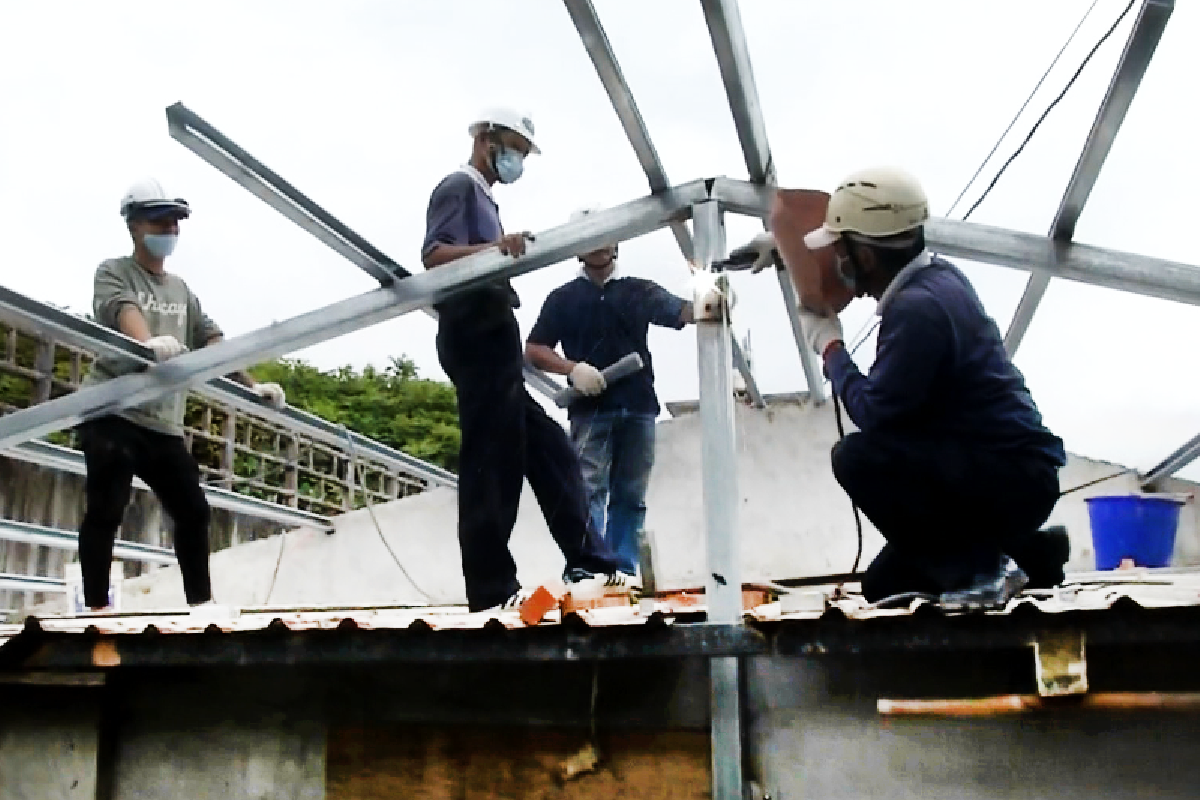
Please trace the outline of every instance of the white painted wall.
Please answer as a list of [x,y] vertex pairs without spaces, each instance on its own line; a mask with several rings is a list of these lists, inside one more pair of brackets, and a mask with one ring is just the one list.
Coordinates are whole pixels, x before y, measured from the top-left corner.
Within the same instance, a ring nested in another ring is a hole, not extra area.
[[[739,406],[736,416],[741,513],[739,518],[744,582],[850,571],[857,543],[851,506],[832,476],[828,454],[837,437],[832,405],[821,406],[779,405],[761,411]],[[316,604],[372,605],[421,602],[425,599],[402,574],[382,544],[366,510],[338,517],[334,535],[308,530],[288,532],[277,579],[269,601],[271,605]],[[654,534],[658,552],[657,571],[660,587],[703,586],[705,548],[701,464],[701,431],[699,415],[689,414],[659,423],[657,461],[649,492],[647,526]],[[435,490],[376,508],[383,531],[402,563],[435,603],[463,602],[464,596],[456,531],[456,494],[450,490]],[[279,538],[246,543],[212,556],[214,591],[218,601],[242,606],[264,604],[279,552]],[[530,585],[557,578],[563,565],[528,486],[511,544],[523,584]],[[1070,569],[1091,570],[1094,562],[1084,497],[1135,490],[1134,478],[1126,476],[1064,498],[1050,520],[1069,526],[1074,547]],[[170,568],[126,582],[126,609],[182,606],[183,598],[177,570]],[[1188,505],[1181,524],[1175,556],[1178,564],[1200,564],[1200,548],[1194,503]],[[1121,469],[1114,465],[1073,457],[1062,473],[1062,487],[1068,488]],[[878,534],[866,521],[863,568],[883,545]],[[1196,484],[1173,482],[1169,491],[1195,492]]]

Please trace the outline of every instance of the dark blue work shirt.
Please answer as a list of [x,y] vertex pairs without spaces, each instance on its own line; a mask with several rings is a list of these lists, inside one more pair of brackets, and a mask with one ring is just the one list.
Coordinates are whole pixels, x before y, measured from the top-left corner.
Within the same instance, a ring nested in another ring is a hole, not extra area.
[[569,417],[576,418],[600,412],[619,411],[657,415],[660,409],[654,389],[654,375],[647,339],[649,324],[679,329],[685,325],[681,318],[686,302],[652,281],[639,278],[610,278],[602,288],[587,277],[581,276],[552,292],[545,301],[537,321],[528,338],[530,343],[554,347],[561,343],[564,356],[571,361],[586,362],[602,370],[634,351],[640,355],[644,366],[640,371],[610,385],[598,396],[580,398],[569,407]]
[[1045,427],[1022,375],[1007,355],[997,324],[989,317],[968,279],[953,264],[935,256],[929,264],[897,277],[903,281],[882,304],[876,359],[867,376],[861,375],[845,348],[836,348],[827,363],[828,374],[851,419],[863,431],[887,431],[922,434],[976,443],[998,451],[1014,451],[1036,454],[1061,467],[1067,461],[1062,441]]
[[[427,229],[422,251],[423,259],[439,244],[463,246],[496,242],[503,234],[497,205],[478,181],[464,171],[456,171],[442,180],[432,193],[427,209]],[[477,330],[490,329],[512,318],[512,308],[519,306],[519,299],[508,280],[463,293],[435,305],[443,322],[462,328]]]

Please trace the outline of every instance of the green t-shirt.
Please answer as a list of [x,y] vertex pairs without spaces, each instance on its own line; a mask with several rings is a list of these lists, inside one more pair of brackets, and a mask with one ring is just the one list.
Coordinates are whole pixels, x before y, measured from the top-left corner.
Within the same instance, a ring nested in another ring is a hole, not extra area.
[[[155,275],[140,267],[131,256],[104,261],[96,270],[94,285],[93,312],[97,323],[119,331],[117,322],[120,309],[127,304],[132,304],[141,310],[152,336],[172,335],[191,350],[202,348],[212,337],[222,334],[216,324],[203,313],[199,301],[181,278],[172,274]],[[187,392],[178,392],[140,406],[117,412],[120,416],[146,428],[170,435],[181,436]],[[121,367],[115,360],[101,358],[95,362],[83,382],[84,387],[98,384],[134,370],[132,366]]]

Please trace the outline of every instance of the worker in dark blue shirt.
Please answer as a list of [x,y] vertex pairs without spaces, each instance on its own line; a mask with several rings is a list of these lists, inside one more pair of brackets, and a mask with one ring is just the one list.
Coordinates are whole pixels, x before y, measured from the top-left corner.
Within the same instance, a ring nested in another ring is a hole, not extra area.
[[[654,460],[655,422],[660,410],[654,387],[654,372],[646,338],[650,324],[679,329],[693,320],[692,303],[676,296],[651,280],[620,275],[616,260],[617,248],[614,244],[580,256],[582,266],[579,277],[550,293],[527,340],[526,354],[532,364],[546,371],[568,376],[569,382],[584,395],[569,407],[571,435],[580,457],[592,521],[616,556],[618,568],[629,576],[636,575],[639,563],[639,536],[646,514],[645,499]],[[609,385],[601,372],[632,352],[641,356],[643,369]],[[571,216],[575,222],[593,211],[585,208]],[[554,349],[561,343],[562,356]]]
[[929,206],[921,186],[910,176],[892,168],[865,170],[843,181],[831,197],[825,224],[805,237],[807,248],[835,247],[839,274],[861,295],[877,299],[880,318],[876,359],[867,376],[859,371],[847,350],[838,318],[800,310],[807,341],[822,358],[834,391],[860,432],[848,434],[832,451],[835,478],[888,542],[866,572],[861,586],[868,601],[910,592],[937,594],[949,605],[1003,605],[1023,584],[1042,589],[1062,582],[1070,544],[1063,529],[1040,530],[1059,498],[1058,469],[1067,463],[1062,441],[1046,428],[1021,375],[1008,357],[997,324],[988,316],[968,279],[953,265],[925,249],[924,228]]
[[[458,482],[459,537],[469,610],[516,610],[525,599],[508,544],[516,518],[524,480],[528,478],[552,534],[567,561],[563,580],[580,591],[590,582],[607,591],[628,590],[598,532],[590,526],[579,461],[562,427],[550,418],[524,387],[522,342],[513,310],[519,300],[507,280],[458,294],[435,306],[439,314],[437,341],[439,361],[456,388],[461,434]],[[493,247],[515,258],[524,254],[529,233],[504,234],[491,188],[496,182],[511,183],[521,176],[526,155],[537,152],[530,118],[504,108],[485,113],[468,127],[474,145],[469,163],[443,180],[432,193],[427,210],[427,230],[421,258],[426,268],[433,268]]]

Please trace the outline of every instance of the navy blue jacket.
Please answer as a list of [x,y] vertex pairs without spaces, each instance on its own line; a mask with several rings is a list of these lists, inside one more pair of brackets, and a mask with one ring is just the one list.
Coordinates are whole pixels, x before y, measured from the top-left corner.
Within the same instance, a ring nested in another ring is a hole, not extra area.
[[586,277],[581,276],[555,290],[549,295],[528,338],[528,342],[553,348],[561,342],[564,356],[571,361],[586,362],[602,370],[632,352],[639,353],[644,365],[642,370],[610,385],[598,396],[581,398],[571,405],[568,412],[573,419],[596,413],[619,411],[657,416],[660,409],[653,385],[654,375],[647,339],[649,324],[680,329],[685,325],[681,318],[686,302],[652,281],[639,278],[612,278],[602,287]]
[[864,432],[890,431],[972,442],[994,450],[1023,452],[1041,456],[1061,467],[1067,461],[1062,441],[1045,427],[1021,374],[1008,357],[997,324],[988,316],[968,279],[953,264],[935,256],[929,265],[915,270],[882,305],[876,359],[867,376],[862,375],[844,347],[835,349],[826,363],[827,372],[852,421]]
[[[485,244],[499,240],[503,232],[496,203],[470,175],[457,170],[442,180],[433,192],[428,203],[426,236],[422,249],[422,257],[427,256],[438,244],[461,245]],[[508,281],[500,280],[493,284],[460,294],[435,306],[441,316],[441,324],[474,330],[491,329],[512,319],[512,309],[519,306],[518,296]]]

